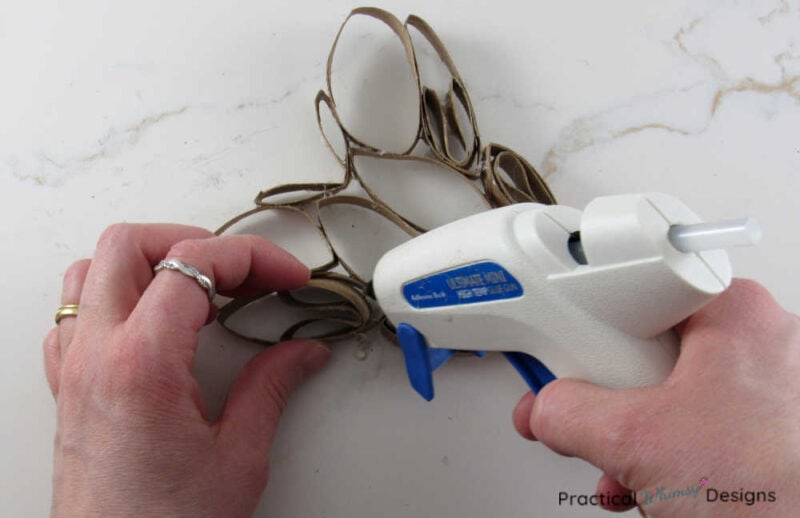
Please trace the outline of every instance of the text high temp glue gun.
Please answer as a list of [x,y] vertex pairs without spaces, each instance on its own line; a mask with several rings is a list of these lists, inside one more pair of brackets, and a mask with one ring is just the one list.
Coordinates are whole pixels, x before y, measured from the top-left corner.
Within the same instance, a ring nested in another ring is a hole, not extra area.
[[535,393],[555,377],[576,377],[614,389],[657,384],[669,375],[677,357],[677,340],[671,328],[725,290],[731,281],[731,269],[725,247],[754,244],[760,237],[759,225],[750,219],[705,224],[680,201],[662,193],[604,196],[591,201],[583,212],[566,206],[527,203],[512,205],[477,214],[436,228],[386,253],[376,266],[373,281],[374,294],[388,319],[396,328],[412,386],[428,401],[434,397],[432,373],[458,350],[474,351],[482,357],[484,351],[502,351]]

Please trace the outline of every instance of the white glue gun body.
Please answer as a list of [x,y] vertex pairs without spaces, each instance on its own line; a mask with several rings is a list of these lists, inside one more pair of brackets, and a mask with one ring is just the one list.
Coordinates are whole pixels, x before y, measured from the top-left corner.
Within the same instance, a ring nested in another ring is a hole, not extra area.
[[565,206],[524,203],[491,210],[436,228],[388,252],[377,264],[373,280],[375,297],[399,336],[412,386],[429,401],[433,396],[432,372],[456,351],[503,351],[535,392],[555,377],[576,377],[611,388],[625,388],[659,383],[671,372],[677,357],[677,341],[671,328],[725,290],[732,279],[727,252],[718,248],[755,240],[758,231],[751,220],[717,224],[696,224],[701,220],[681,202],[667,195],[654,193],[601,197],[590,202],[583,212]]

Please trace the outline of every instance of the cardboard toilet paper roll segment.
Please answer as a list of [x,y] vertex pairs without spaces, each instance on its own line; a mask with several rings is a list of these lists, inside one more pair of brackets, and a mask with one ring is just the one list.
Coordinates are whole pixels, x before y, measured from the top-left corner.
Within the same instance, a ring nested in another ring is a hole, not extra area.
[[423,19],[411,14],[403,23],[388,11],[370,7],[355,8],[340,26],[326,64],[326,90],[320,90],[314,100],[317,121],[323,140],[342,169],[341,181],[332,183],[288,183],[259,191],[254,206],[223,224],[215,233],[256,232],[288,249],[313,269],[310,286],[294,293],[272,294],[234,300],[220,308],[218,322],[245,339],[267,344],[294,337],[344,339],[377,326],[392,334],[375,302],[367,292],[376,261],[389,249],[430,229],[490,208],[523,202],[556,203],[546,183],[529,162],[508,147],[493,143],[482,144],[469,92],[443,42]]

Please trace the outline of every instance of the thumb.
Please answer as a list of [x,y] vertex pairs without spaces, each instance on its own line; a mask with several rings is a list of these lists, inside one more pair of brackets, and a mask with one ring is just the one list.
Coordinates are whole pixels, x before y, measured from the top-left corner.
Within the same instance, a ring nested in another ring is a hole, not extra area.
[[281,415],[292,391],[308,377],[319,371],[328,360],[330,355],[330,349],[321,342],[310,340],[292,340],[271,346],[250,360],[244,367],[230,390],[226,404],[220,419],[220,438],[229,443],[231,448],[244,449],[248,456],[267,456]]
[[616,390],[604,388],[581,380],[565,378],[553,381],[544,387],[536,397],[531,408],[529,422],[531,431],[536,438],[550,448],[560,454],[582,458],[619,480],[626,480],[634,465],[633,457],[639,449],[636,444],[637,430],[644,419],[645,399],[648,388],[638,389]]

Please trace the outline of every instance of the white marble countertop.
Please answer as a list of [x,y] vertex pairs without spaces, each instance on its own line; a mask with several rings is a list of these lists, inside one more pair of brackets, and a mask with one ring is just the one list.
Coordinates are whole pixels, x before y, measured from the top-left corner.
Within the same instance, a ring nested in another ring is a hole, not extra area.
[[[41,343],[59,301],[61,274],[72,261],[91,254],[100,231],[116,221],[172,221],[213,227],[247,207],[258,190],[282,182],[334,178],[339,168],[320,144],[311,101],[324,82],[324,61],[340,23],[355,4],[336,2],[104,2],[91,0],[76,2],[37,1],[0,3],[0,191],[2,195],[2,332],[7,341],[0,350],[0,508],[6,516],[43,516],[49,507],[54,408],[43,375]],[[759,247],[731,252],[735,275],[760,280],[789,309],[800,312],[800,290],[795,275],[800,244],[800,76],[800,14],[797,2],[608,2],[487,1],[437,2],[376,2],[402,18],[410,12],[424,17],[443,38],[471,92],[482,136],[518,150],[546,176],[560,202],[580,207],[595,196],[618,192],[661,191],[676,195],[705,218],[722,219],[748,215],[758,218],[766,235]],[[437,373],[437,398],[427,405],[408,388],[400,351],[376,341],[366,361],[354,359],[355,343],[340,343],[329,368],[293,398],[274,449],[273,478],[258,511],[260,516],[506,517],[591,515],[600,511],[557,506],[557,491],[592,492],[598,472],[578,460],[564,459],[515,437],[509,414],[525,386],[501,360],[460,361]],[[196,370],[211,405],[218,407],[234,372],[257,350],[212,327],[204,333]]]

